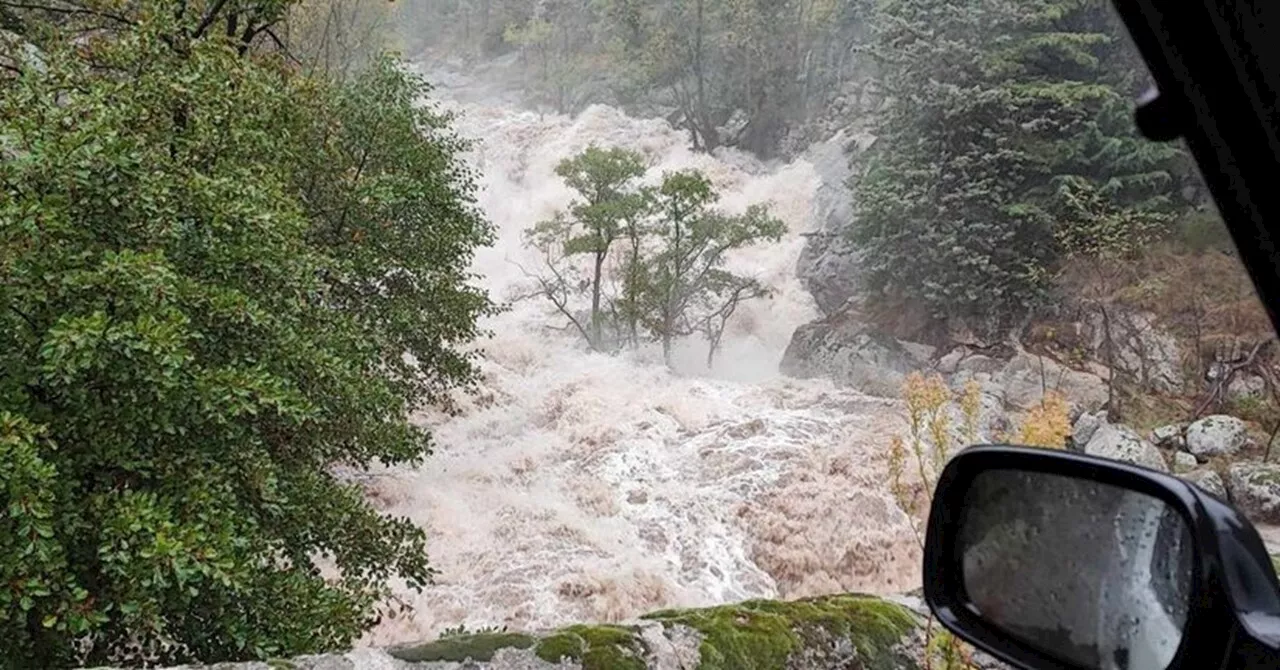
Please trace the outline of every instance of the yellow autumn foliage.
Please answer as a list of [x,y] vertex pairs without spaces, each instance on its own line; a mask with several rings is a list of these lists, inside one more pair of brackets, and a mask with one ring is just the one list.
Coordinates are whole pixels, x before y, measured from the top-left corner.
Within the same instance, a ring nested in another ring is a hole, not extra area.
[[1040,403],[1028,412],[1018,432],[1016,442],[1021,445],[1058,449],[1064,448],[1067,436],[1072,432],[1068,416],[1069,406],[1064,395],[1056,391],[1048,391]]

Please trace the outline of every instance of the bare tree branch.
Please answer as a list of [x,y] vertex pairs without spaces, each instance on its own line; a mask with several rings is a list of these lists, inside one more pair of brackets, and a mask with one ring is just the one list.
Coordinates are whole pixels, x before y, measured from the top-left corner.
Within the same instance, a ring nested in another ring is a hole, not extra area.
[[192,35],[197,38],[201,37],[204,33],[216,20],[222,9],[228,0],[216,0],[215,4],[208,11],[197,26]]

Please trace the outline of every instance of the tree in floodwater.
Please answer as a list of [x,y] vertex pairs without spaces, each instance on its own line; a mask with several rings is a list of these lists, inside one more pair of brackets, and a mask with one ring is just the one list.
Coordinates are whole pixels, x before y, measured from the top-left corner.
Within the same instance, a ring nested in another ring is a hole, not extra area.
[[[557,165],[557,173],[582,197],[567,209],[525,231],[526,244],[540,252],[541,271],[526,273],[537,283],[532,294],[545,298],[596,351],[606,350],[606,320],[616,340],[637,347],[644,336],[661,343],[669,364],[672,344],[679,338],[701,334],[709,344],[708,367],[719,348],[725,328],[741,302],[771,295],[768,287],[754,278],[737,275],[724,269],[728,253],[759,241],[778,241],[786,228],[764,205],[751,205],[743,215],[730,216],[712,208],[719,197],[709,179],[697,170],[668,173],[657,188],[640,184],[646,172],[641,155],[621,149],[603,149],[593,146]],[[577,296],[589,295],[589,308],[579,310]],[[573,261],[579,255],[590,259],[585,267]],[[617,289],[606,294],[607,285]]]
[[712,362],[728,319],[742,300],[770,295],[770,290],[756,279],[734,274],[724,269],[728,253],[761,241],[779,241],[785,231],[785,223],[770,214],[767,205],[753,205],[742,215],[726,215],[711,208],[719,197],[709,179],[696,169],[665,174],[657,195],[657,214],[652,233],[656,252],[644,261],[640,279],[645,328],[654,339],[662,343],[665,360],[670,364],[673,343],[679,338],[701,332],[707,337],[710,348],[708,364]]
[[[550,299],[573,321],[595,349],[602,350],[604,309],[603,298],[604,266],[613,245],[621,236],[631,242],[631,260],[637,257],[641,222],[649,208],[650,196],[638,184],[646,169],[643,157],[638,153],[619,148],[605,149],[591,145],[581,153],[560,162],[555,171],[581,197],[571,204],[566,212],[557,212],[553,218],[539,223],[527,233],[530,242],[543,251],[547,269],[553,273],[551,281],[544,285]],[[567,312],[567,301],[559,298],[568,294],[564,271],[560,269],[558,254],[566,256],[585,255],[591,259],[591,269],[587,280],[591,298],[590,312],[587,324],[577,323],[577,317]],[[624,304],[634,304],[634,298],[628,290],[623,297]]]

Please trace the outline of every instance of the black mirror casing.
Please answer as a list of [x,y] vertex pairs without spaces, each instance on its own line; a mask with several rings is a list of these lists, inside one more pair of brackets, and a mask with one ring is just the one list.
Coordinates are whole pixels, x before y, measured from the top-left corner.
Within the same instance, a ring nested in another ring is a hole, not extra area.
[[[1086,480],[1151,496],[1175,510],[1185,522],[1192,538],[1193,560],[1187,617],[1181,641],[1168,670],[1195,670],[1230,667],[1280,667],[1280,587],[1261,538],[1249,522],[1232,507],[1180,479],[1142,467],[1077,453],[1013,446],[975,446],[956,454],[938,480],[928,522],[923,581],[925,599],[943,626],[980,649],[1012,665],[1029,670],[1095,670],[1016,639],[980,615],[966,593],[959,536],[966,495],[976,476],[995,470],[1013,470]],[[1090,551],[1088,547],[1063,547],[1063,551]]]

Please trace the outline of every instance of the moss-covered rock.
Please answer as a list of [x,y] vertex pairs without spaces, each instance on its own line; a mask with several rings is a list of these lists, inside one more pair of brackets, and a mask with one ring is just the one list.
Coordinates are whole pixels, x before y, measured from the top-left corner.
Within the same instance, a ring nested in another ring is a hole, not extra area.
[[897,648],[904,636],[919,625],[915,616],[905,608],[872,596],[841,595],[790,602],[760,600],[704,609],[662,611],[647,615],[644,619],[691,627],[702,635],[700,668],[706,670],[783,670],[796,667],[798,658],[803,656],[817,663],[824,660],[840,661],[842,667],[870,670],[895,670],[913,665]]
[[498,650],[506,648],[527,649],[535,646],[539,640],[529,634],[505,633],[483,633],[444,638],[425,644],[396,647],[387,650],[388,654],[397,659],[410,662],[425,662],[440,661],[461,662],[469,659],[475,661],[490,661]]
[[535,653],[540,659],[555,664],[567,658],[578,661],[584,670],[645,670],[647,649],[635,628],[604,625],[574,625],[546,636],[536,646]]
[[385,649],[361,649],[346,653],[216,666],[218,670],[354,670],[408,666],[430,670],[457,670],[459,662],[478,670],[660,670],[695,667],[704,670],[915,670],[924,643],[920,616],[905,607],[870,595],[848,594],[788,602],[760,600],[700,609],[665,610],[647,615],[633,625],[573,625],[535,635],[505,632],[487,632],[447,636],[432,642]]

